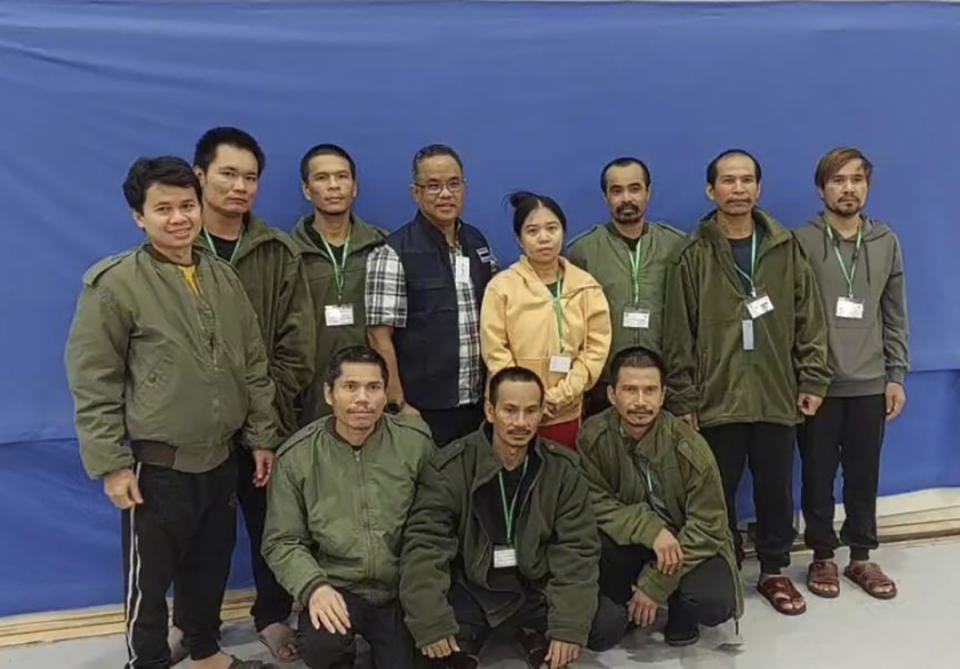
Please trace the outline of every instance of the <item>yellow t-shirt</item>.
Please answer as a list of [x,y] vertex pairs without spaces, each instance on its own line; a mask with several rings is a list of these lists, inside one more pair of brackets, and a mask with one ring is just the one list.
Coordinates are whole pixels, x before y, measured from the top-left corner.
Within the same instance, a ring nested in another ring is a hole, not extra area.
[[200,294],[199,286],[197,282],[197,274],[195,265],[185,266],[178,266],[185,280],[194,293],[199,296]]

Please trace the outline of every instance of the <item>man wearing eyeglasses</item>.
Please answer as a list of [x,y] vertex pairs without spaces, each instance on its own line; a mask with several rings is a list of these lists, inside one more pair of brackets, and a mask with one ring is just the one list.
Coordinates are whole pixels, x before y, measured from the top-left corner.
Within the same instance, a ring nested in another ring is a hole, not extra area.
[[412,221],[389,235],[385,245],[368,255],[365,302],[369,343],[386,359],[389,371],[388,410],[400,414],[419,414],[430,427],[438,447],[476,430],[481,421],[484,370],[480,353],[479,320],[480,302],[487,284],[498,266],[482,232],[461,220],[466,191],[462,160],[451,147],[435,143],[421,149],[414,155],[411,192],[419,211]]

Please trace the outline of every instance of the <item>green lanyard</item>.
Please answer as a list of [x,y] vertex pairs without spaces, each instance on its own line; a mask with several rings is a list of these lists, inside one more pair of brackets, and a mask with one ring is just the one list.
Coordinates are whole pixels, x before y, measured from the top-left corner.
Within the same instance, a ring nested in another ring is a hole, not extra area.
[[756,268],[757,242],[756,230],[751,235],[751,261],[750,274],[748,274],[742,270],[736,262],[734,262],[734,267],[739,274],[748,280],[750,287],[751,296],[756,297],[757,293],[756,286],[754,279]]
[[827,223],[827,229],[828,235],[833,243],[836,256],[841,270],[848,286],[848,298],[853,299],[854,295],[854,281],[857,265],[857,260],[862,243],[862,225],[858,225],[855,249],[852,258],[852,269],[848,272],[840,251],[839,244],[834,236],[831,226]]
[[[232,265],[235,258],[241,242],[243,234],[243,227],[241,229],[228,262]],[[206,228],[204,226],[203,230],[209,249],[217,256],[217,250],[212,238]]]
[[520,480],[515,490],[509,508],[507,504],[502,467],[498,474],[499,484],[506,528],[506,536],[508,544],[512,544],[511,537],[512,539],[514,513],[521,486],[527,470],[528,461],[525,457]]
[[558,341],[561,353],[563,349],[563,335],[564,319],[563,310],[561,302],[562,288],[563,280],[558,271],[558,277],[556,283],[555,293],[553,299],[554,309],[557,323]]
[[337,287],[337,304],[341,306],[343,298],[343,292],[345,281],[345,270],[348,256],[350,241],[350,237],[348,236],[343,247],[342,261],[339,267],[331,247],[321,234],[321,240],[333,266],[335,282]]
[[630,260],[633,289],[633,305],[639,305],[640,283],[641,249],[641,240],[638,238],[635,250],[633,251],[628,250],[628,256]]

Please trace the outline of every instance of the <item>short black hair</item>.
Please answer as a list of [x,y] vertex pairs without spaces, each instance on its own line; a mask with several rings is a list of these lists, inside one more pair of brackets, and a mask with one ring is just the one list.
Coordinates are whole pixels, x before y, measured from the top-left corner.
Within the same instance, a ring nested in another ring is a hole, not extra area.
[[385,387],[389,381],[389,373],[386,362],[378,352],[367,346],[360,345],[343,348],[336,352],[328,366],[325,376],[325,383],[332,389],[336,381],[343,373],[343,364],[348,363],[357,363],[376,364],[380,369]]
[[181,158],[174,156],[161,156],[152,158],[140,157],[132,164],[122,185],[124,196],[130,208],[138,213],[142,214],[147,191],[151,185],[156,184],[179,187],[192,187],[197,195],[198,202],[202,202],[202,189],[195,173],[188,163]]
[[531,212],[541,207],[546,208],[556,215],[565,233],[567,228],[567,222],[564,212],[557,202],[548,196],[541,195],[526,191],[516,191],[509,196],[509,202],[515,209],[513,221],[513,226],[516,236],[520,236],[523,224]]
[[258,165],[258,176],[263,174],[266,164],[265,154],[254,137],[245,131],[238,128],[226,126],[219,126],[206,131],[197,142],[194,155],[194,166],[198,167],[205,173],[215,158],[218,147],[225,144],[243,150],[251,152],[256,158]]
[[620,370],[624,368],[646,368],[655,367],[660,374],[661,386],[666,384],[666,370],[662,358],[654,352],[646,348],[637,346],[624,348],[615,354],[610,364],[610,381],[615,389]]
[[442,144],[430,144],[419,149],[415,154],[412,161],[412,175],[414,180],[416,180],[420,163],[424,160],[432,157],[441,156],[448,156],[454,159],[460,168],[462,174],[464,170],[463,162],[458,154],[452,147]]
[[501,369],[492,376],[489,382],[489,400],[492,406],[496,406],[498,400],[499,388],[506,381],[535,383],[538,387],[540,392],[540,400],[542,405],[545,395],[545,388],[542,381],[536,373],[527,368],[516,366],[509,366]]
[[355,162],[346,150],[337,145],[329,143],[321,143],[312,147],[305,153],[300,162],[300,171],[301,179],[304,183],[308,182],[309,176],[309,163],[314,157],[324,155],[333,155],[338,156],[346,160],[349,165],[351,176],[355,181],[356,177],[356,169]]
[[756,157],[744,149],[736,148],[732,148],[724,151],[716,156],[707,166],[706,175],[707,183],[711,185],[715,185],[718,170],[717,167],[719,161],[732,155],[742,155],[751,159],[755,168],[755,176],[758,183],[762,180],[762,169],[760,164]]
[[607,171],[612,167],[625,167],[634,164],[639,165],[644,171],[644,178],[646,187],[649,188],[652,182],[651,174],[649,169],[645,162],[640,159],[633,157],[619,157],[607,163],[602,169],[600,179],[601,189],[604,194],[606,193],[607,181],[606,182]]

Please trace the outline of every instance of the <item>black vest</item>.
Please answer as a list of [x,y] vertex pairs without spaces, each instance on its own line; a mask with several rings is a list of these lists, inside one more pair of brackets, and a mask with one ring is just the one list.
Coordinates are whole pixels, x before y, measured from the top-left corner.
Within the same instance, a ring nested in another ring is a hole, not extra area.
[[[431,410],[455,408],[459,403],[459,330],[456,286],[447,243],[442,233],[418,212],[414,220],[389,235],[386,242],[399,256],[405,276],[408,309],[406,327],[394,330],[393,338],[405,399],[415,407]],[[492,256],[485,237],[478,229],[459,221],[458,235],[461,252],[470,259],[470,272],[478,314],[486,286],[492,276]],[[477,390],[482,393],[483,378]]]

